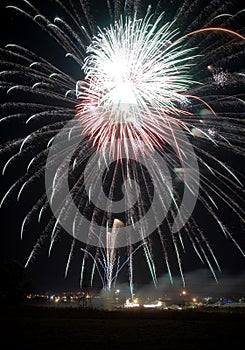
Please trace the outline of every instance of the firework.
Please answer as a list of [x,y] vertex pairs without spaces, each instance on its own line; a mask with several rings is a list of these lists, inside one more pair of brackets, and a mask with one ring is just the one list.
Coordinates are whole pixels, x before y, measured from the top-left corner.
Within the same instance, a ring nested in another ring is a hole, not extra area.
[[122,19],[117,23],[104,31],[100,31],[98,35],[92,39],[92,43],[88,48],[84,66],[85,80],[77,89],[78,98],[82,100],[77,107],[77,116],[83,127],[83,132],[91,136],[94,144],[98,143],[98,147],[102,147],[118,137],[120,139],[118,143],[117,158],[121,158],[120,149],[124,147],[127,159],[129,156],[126,143],[130,142],[136,154],[139,147],[139,140],[143,141],[150,150],[154,149],[154,145],[159,146],[161,136],[165,142],[163,132],[167,135],[171,133],[173,124],[181,125],[181,114],[186,115],[189,111],[178,108],[179,104],[188,104],[188,99],[185,93],[193,82],[188,72],[195,57],[191,55],[192,49],[183,48],[180,40],[174,40],[177,35],[177,30],[171,29],[172,22],[159,27],[162,15],[152,25],[150,21],[151,17],[147,17],[143,20],[134,18],[126,18],[125,24]]
[[[227,13],[220,2],[190,5],[186,0],[170,20],[167,8],[163,8],[164,1],[159,1],[152,7],[142,1],[113,1],[104,4],[111,22],[108,26],[98,28],[88,1],[64,3],[56,0],[57,14],[61,10],[63,16],[51,20],[30,2],[24,1],[15,6],[9,5],[8,10],[29,17],[52,37],[64,51],[70,66],[79,66],[79,75],[74,78],[35,53],[19,45],[9,44],[1,51],[1,85],[6,101],[2,106],[2,128],[12,123],[25,123],[26,129],[19,138],[7,140],[1,151],[6,158],[2,172],[5,177],[21,158],[26,161],[26,171],[14,181],[3,195],[0,206],[16,197],[19,202],[36,181],[45,181],[45,191],[38,199],[34,194],[31,207],[24,218],[21,227],[22,237],[36,215],[40,224],[45,220],[44,228],[27,259],[26,266],[30,264],[46,239],[50,240],[50,253],[64,230],[72,236],[65,272],[67,276],[77,245],[81,245],[81,285],[83,284],[85,271],[90,271],[90,285],[97,273],[105,290],[114,287],[120,271],[128,265],[130,289],[132,293],[134,274],[134,252],[143,251],[153,281],[157,286],[157,274],[162,272],[154,260],[154,246],[161,247],[162,261],[172,281],[171,262],[174,254],[184,283],[182,260],[187,246],[191,245],[200,260],[208,265],[215,277],[220,264],[205,232],[193,213],[196,203],[205,210],[227,238],[231,240],[244,256],[239,240],[223,220],[222,211],[229,210],[229,215],[243,224],[242,193],[243,176],[222,160],[223,153],[243,157],[244,69],[242,65],[245,45],[243,22],[244,11],[227,2]],[[200,14],[195,14],[194,6],[200,9]]]

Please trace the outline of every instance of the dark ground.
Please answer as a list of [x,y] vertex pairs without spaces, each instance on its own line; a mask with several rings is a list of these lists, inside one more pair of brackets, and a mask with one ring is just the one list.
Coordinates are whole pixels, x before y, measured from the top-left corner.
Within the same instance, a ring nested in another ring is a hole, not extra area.
[[245,322],[245,309],[237,308],[194,310],[183,310],[179,311],[171,310],[152,311],[138,310],[107,311],[89,310],[78,308],[40,307],[34,306],[1,306],[2,333],[1,337],[2,349],[30,350],[63,349],[143,349],[207,349],[216,346],[220,349],[225,346],[235,346],[244,342]]

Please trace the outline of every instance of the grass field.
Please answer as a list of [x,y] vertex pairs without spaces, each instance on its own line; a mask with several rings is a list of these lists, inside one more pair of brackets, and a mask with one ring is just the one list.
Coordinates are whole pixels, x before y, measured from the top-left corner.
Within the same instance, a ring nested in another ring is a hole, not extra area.
[[235,347],[239,343],[239,349],[243,347],[245,335],[245,310],[240,308],[233,309],[229,308],[224,309],[186,310],[177,311],[173,310],[150,311],[145,310],[102,311],[77,308],[43,307],[29,306],[1,306],[2,322],[1,331],[2,329],[1,341],[3,345],[2,349],[30,350],[63,349],[73,350],[82,349],[145,349],[193,349],[198,350],[216,347],[220,349],[229,346]]

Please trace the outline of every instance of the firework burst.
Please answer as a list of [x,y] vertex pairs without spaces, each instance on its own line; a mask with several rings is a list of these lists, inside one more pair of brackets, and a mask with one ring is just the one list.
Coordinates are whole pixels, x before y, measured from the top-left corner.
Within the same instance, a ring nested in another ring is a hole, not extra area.
[[[220,265],[208,236],[192,213],[197,201],[205,210],[227,238],[245,255],[238,239],[222,219],[222,212],[226,210],[243,225],[243,176],[223,161],[223,154],[235,154],[239,159],[243,157],[244,75],[244,11],[230,2],[194,2],[184,1],[182,6],[172,5],[176,12],[170,15],[162,0],[150,7],[142,1],[108,1],[102,4],[112,24],[98,29],[90,1],[72,1],[67,5],[57,0],[57,13],[62,10],[62,17],[55,17],[53,22],[29,1],[21,1],[16,5],[9,4],[8,9],[31,19],[63,48],[70,65],[77,66],[83,71],[74,77],[21,45],[9,44],[1,50],[1,89],[4,94],[1,123],[2,128],[23,122],[26,129],[15,139],[8,138],[1,151],[4,159],[2,172],[5,177],[20,159],[27,167],[2,195],[1,206],[16,198],[19,202],[30,188],[34,188],[28,211],[21,224],[21,237],[36,216],[41,225],[45,218],[44,229],[34,245],[26,262],[27,267],[46,240],[50,241],[50,254],[64,228],[72,236],[65,272],[67,276],[78,244],[82,253],[81,270],[81,286],[85,271],[90,271],[90,282],[92,285],[97,271],[105,290],[115,285],[120,271],[128,265],[130,287],[133,292],[134,266],[134,253],[143,251],[153,281],[157,286],[157,275],[167,270],[172,281],[171,263],[174,255],[184,283],[182,261],[187,246],[191,245],[201,262],[207,264],[216,278],[216,269],[220,270]],[[155,265],[154,249],[156,245],[161,248],[163,268]],[[36,191],[35,182],[42,183],[45,177],[45,192]],[[197,15],[195,8],[201,8]]]
[[[171,124],[181,124],[181,115],[189,114],[187,110],[181,110],[178,105],[188,105],[188,99],[185,94],[193,82],[188,73],[195,56],[190,55],[193,49],[183,48],[181,39],[175,40],[178,31],[172,29],[172,22],[159,27],[162,17],[158,17],[152,26],[151,22],[152,16],[145,17],[144,20],[134,18],[126,18],[125,24],[122,19],[104,32],[100,30],[98,35],[92,39],[92,43],[88,48],[84,67],[85,81],[78,83],[77,94],[81,102],[77,107],[77,116],[83,127],[83,132],[89,134],[95,144],[102,147],[118,136],[122,142],[117,144],[122,147],[123,139],[128,140],[134,147],[135,154],[137,150],[137,143],[141,140],[148,146],[149,150],[154,150],[154,145],[159,146],[158,138],[164,138],[163,131],[167,134],[171,133]],[[120,159],[120,149],[116,158]]]

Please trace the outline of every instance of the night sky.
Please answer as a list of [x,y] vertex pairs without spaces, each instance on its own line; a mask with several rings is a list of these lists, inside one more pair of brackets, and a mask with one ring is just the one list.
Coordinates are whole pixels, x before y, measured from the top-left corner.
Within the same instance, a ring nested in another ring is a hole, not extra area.
[[[71,61],[65,59],[63,50],[45,33],[30,20],[10,9],[5,8],[6,4],[18,3],[18,1],[0,1],[0,19],[1,47],[8,43],[16,43],[28,48],[47,59],[67,72],[77,80],[82,77],[77,65],[73,67]],[[71,237],[64,231],[50,257],[48,257],[49,242],[46,241],[35,260],[27,270],[27,274],[33,281],[37,291],[44,292],[48,291],[53,292],[74,290],[79,290],[79,285],[81,258],[78,244],[68,277],[64,279],[64,272],[71,242]],[[37,238],[42,232],[42,225],[38,225],[37,220],[29,224],[22,241],[20,237],[20,230],[22,221],[27,212],[31,209],[32,203],[31,199],[33,189],[24,194],[21,201],[17,202],[15,198],[8,200],[0,211],[1,219],[1,258],[6,259],[13,259],[20,263],[24,264]],[[217,275],[220,280],[220,286],[231,292],[236,291],[241,293],[245,291],[245,259],[232,242],[224,237],[221,231],[200,205],[196,206],[194,214],[214,248],[215,253],[222,269]],[[210,282],[210,288],[215,288],[211,274],[206,265],[201,264],[191,247],[187,247],[186,253],[182,255],[183,263],[183,268],[189,281],[201,291],[204,285],[206,291]],[[151,288],[151,278],[144,260],[143,254],[140,252],[135,255],[135,279],[136,287],[144,289]],[[28,133],[22,122],[16,120],[0,126],[1,144],[16,137],[24,136]],[[1,184],[0,191],[1,198],[16,178],[22,174],[24,167],[20,158],[15,167],[10,167],[4,177],[0,177]],[[223,218],[228,221],[233,233],[240,243],[241,247],[245,250],[245,233],[241,223],[224,207]],[[160,281],[159,285],[161,290],[168,284],[165,277],[166,271],[164,267],[160,268],[163,260],[161,250],[156,248],[155,259]],[[102,25],[107,23],[104,13],[103,1],[98,1],[99,5],[93,0],[95,19],[101,19]],[[227,155],[229,163],[239,172],[244,173],[244,158]],[[30,1],[38,4],[41,9],[45,8],[45,14],[49,14],[50,19],[57,15],[51,3],[46,6],[46,1]],[[34,188],[35,195],[44,191],[44,184],[40,183]],[[126,284],[127,280],[127,271],[123,271],[118,283]],[[8,154],[2,154],[0,160],[1,170],[8,158]],[[179,276],[177,272],[177,267],[174,267],[177,288],[179,288]],[[1,89],[0,94],[1,103],[5,101],[5,94]],[[96,286],[100,289],[100,284],[98,280]],[[221,154],[221,158],[226,156],[226,154]]]

